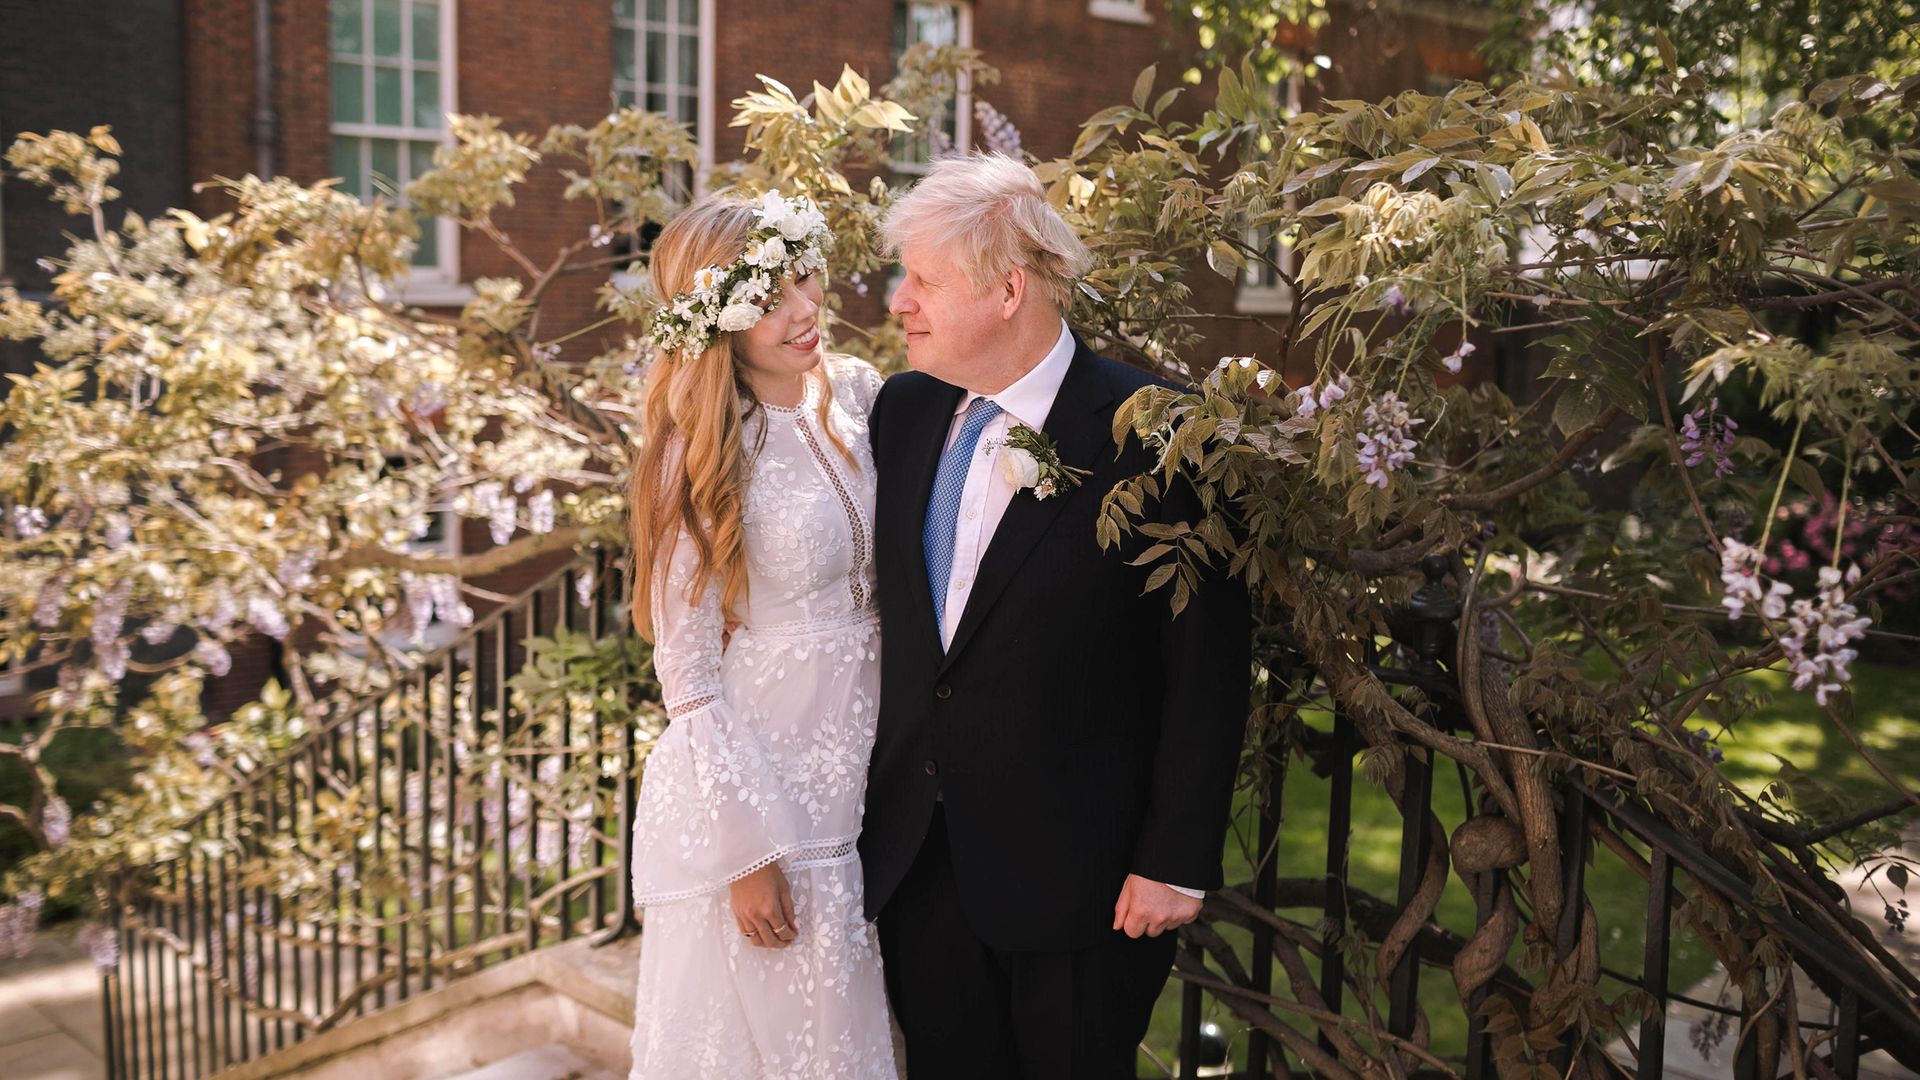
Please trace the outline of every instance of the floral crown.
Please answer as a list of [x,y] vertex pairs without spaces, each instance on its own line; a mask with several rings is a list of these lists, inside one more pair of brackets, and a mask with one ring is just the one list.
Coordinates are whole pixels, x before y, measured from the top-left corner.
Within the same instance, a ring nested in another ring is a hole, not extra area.
[[653,316],[647,333],[652,346],[668,356],[696,356],[713,345],[718,333],[747,330],[779,304],[781,282],[790,271],[797,277],[823,270],[832,239],[824,214],[806,196],[785,196],[769,191],[754,206],[758,221],[748,233],[744,254],[729,267],[708,266],[695,272],[692,290],[672,297]]

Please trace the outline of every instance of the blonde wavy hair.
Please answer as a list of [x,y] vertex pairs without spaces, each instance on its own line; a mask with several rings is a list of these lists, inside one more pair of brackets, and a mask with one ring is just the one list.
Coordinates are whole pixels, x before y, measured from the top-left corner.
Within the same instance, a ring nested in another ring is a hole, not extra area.
[[[742,508],[755,447],[745,445],[752,418],[762,408],[746,375],[746,361],[733,347],[734,334],[720,332],[715,343],[695,358],[654,355],[644,389],[641,444],[629,485],[629,515],[633,560],[633,626],[644,638],[653,639],[652,603],[682,529],[695,546],[700,561],[687,592],[693,602],[718,580],[724,619],[732,626],[747,590]],[[671,220],[654,241],[650,270],[657,294],[665,300],[691,290],[695,272],[707,266],[727,266],[743,256],[747,234],[756,220],[754,205],[736,196],[703,197]],[[827,421],[833,391],[823,364],[806,376],[819,382],[818,415],[828,439],[851,465],[855,459]]]

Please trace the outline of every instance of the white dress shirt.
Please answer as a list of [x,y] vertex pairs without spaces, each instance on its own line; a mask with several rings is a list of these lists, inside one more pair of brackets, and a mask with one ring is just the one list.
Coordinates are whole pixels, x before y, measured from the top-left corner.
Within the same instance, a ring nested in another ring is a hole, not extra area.
[[[985,396],[1002,410],[985,426],[967,472],[956,521],[955,540],[941,631],[942,648],[949,647],[970,595],[983,555],[1017,490],[999,465],[997,452],[1014,426],[1022,425],[1042,431],[1075,352],[1075,342],[1064,319],[1057,339],[1046,355],[1022,377],[996,394],[982,395],[969,391],[957,403],[943,448],[952,444],[963,426],[963,416],[975,399]],[[1190,897],[1203,898],[1204,891],[1168,884],[1170,888]]]

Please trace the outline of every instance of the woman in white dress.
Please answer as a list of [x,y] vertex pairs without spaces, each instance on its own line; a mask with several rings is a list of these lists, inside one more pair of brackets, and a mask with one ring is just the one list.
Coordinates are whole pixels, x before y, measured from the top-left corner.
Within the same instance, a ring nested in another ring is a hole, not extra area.
[[632,1078],[815,1078],[896,1080],[877,939],[863,912],[862,874],[855,847],[876,720],[880,634],[873,594],[873,470],[865,431],[881,376],[861,360],[824,353],[819,329],[827,233],[823,216],[807,200],[770,194],[757,203],[717,197],[698,201],[667,225],[653,246],[652,278],[666,305],[649,330],[656,358],[647,380],[642,453],[631,492],[637,625],[649,638],[670,724],[646,759],[634,829],[635,902],[644,908]]

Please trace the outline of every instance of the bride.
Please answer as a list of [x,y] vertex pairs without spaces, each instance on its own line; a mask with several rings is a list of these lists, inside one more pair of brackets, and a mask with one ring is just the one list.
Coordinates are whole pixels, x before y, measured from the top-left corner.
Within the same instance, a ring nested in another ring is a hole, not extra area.
[[637,629],[649,637],[670,723],[647,760],[634,825],[635,904],[645,907],[631,1078],[819,1078],[895,1080],[878,942],[863,914],[862,872],[855,849],[876,718],[880,634],[873,592],[873,470],[866,421],[882,377],[861,360],[824,353],[819,325],[828,232],[823,214],[807,200],[770,193],[756,203],[721,196],[699,200],[663,228],[653,249],[651,274],[665,305],[649,329],[655,355],[644,398],[645,443],[630,491]]

